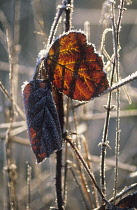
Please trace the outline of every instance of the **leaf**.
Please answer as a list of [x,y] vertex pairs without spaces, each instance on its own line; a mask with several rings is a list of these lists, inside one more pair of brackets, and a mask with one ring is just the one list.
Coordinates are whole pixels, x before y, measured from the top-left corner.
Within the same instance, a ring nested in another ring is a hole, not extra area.
[[45,158],[50,156],[54,151],[59,150],[61,149],[62,145],[62,134],[58,117],[56,108],[53,99],[51,91],[51,85],[49,81],[35,80],[33,80],[23,86],[23,96],[26,115],[29,135],[31,145],[36,157],[38,163],[42,162]]
[[83,101],[88,101],[92,98],[99,96],[102,92],[108,88],[108,82],[106,74],[103,70],[103,64],[102,57],[98,55],[95,51],[93,44],[88,44],[86,39],[86,35],[81,32],[76,31],[72,31],[68,33],[61,36],[60,38],[56,39],[52,46],[50,48],[47,56],[45,59],[45,67],[52,82],[56,88],[57,88],[66,95],[71,98],[76,100]]

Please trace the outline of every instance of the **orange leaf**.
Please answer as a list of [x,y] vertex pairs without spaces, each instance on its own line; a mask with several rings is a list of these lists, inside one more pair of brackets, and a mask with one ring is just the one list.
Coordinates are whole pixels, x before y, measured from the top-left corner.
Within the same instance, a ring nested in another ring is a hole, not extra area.
[[54,86],[70,98],[81,101],[88,101],[92,98],[99,96],[102,92],[108,88],[108,82],[106,74],[103,70],[103,64],[102,57],[98,55],[95,51],[94,46],[91,44],[87,43],[86,35],[81,32],[77,31],[72,31],[63,35],[55,41],[49,50],[48,54],[45,60],[45,66],[49,76]]

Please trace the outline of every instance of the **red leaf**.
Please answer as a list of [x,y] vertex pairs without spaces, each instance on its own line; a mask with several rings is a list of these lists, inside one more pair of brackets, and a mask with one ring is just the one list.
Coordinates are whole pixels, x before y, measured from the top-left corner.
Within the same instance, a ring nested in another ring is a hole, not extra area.
[[81,101],[88,101],[92,98],[99,96],[102,92],[108,88],[108,82],[106,74],[103,70],[103,64],[102,57],[98,55],[95,51],[93,44],[88,44],[86,39],[86,35],[77,31],[73,31],[63,35],[55,41],[49,50],[47,57],[45,59],[45,67],[48,72],[50,79],[54,85],[56,87],[70,98]]
[[51,91],[51,85],[49,81],[36,80],[32,80],[27,84],[23,87],[23,97],[26,115],[29,135],[31,145],[36,157],[38,163],[42,162],[45,158],[50,156],[54,151],[59,150],[61,149],[62,145],[62,133],[60,125],[56,108],[53,99]]

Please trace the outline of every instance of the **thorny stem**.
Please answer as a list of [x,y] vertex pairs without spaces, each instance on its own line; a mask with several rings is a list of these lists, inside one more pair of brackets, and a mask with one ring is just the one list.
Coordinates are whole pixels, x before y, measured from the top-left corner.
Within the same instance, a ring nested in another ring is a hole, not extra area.
[[[65,12],[66,16],[65,21],[65,32],[67,32],[71,29],[72,25],[71,21],[72,19],[72,14],[73,4],[73,0],[65,0],[64,2],[65,8]],[[66,148],[65,159],[64,166],[65,164],[64,173],[64,187],[63,192],[64,190],[63,194],[64,204],[66,203],[67,196],[65,195],[67,195],[66,191],[67,183],[66,185],[67,177],[67,170],[68,172],[67,165],[68,167],[67,160],[67,153],[68,155],[67,150],[67,145],[66,143]],[[68,107],[69,105],[69,99],[68,101]]]
[[[57,152],[57,157],[56,174],[56,186],[57,198],[58,208],[59,210],[63,210],[64,207],[64,203],[62,195],[62,176],[61,172],[62,166],[62,150]],[[70,18],[71,10],[69,6],[68,8],[68,4],[70,7],[71,3],[71,0],[67,0],[69,1],[64,1],[62,6],[58,12],[58,14],[57,14],[51,30],[51,36],[50,34],[49,44],[53,43],[52,42],[53,37],[55,33],[56,28],[58,24],[58,22],[63,11],[65,9],[66,14],[66,18],[65,31],[66,33],[70,28]],[[56,93],[56,97],[58,102],[58,106],[57,106],[60,122],[62,130],[63,132],[64,122],[64,117],[63,100],[63,95],[57,91]],[[67,174],[66,175],[67,177]]]

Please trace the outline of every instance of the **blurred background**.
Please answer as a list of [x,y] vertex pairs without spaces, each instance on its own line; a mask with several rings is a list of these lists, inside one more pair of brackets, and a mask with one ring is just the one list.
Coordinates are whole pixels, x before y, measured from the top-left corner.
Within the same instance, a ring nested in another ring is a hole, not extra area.
[[[32,79],[37,57],[39,51],[45,47],[56,12],[57,6],[61,4],[62,0],[0,0],[0,81],[10,94],[9,64],[8,41],[14,46],[12,50],[13,60],[13,85],[14,99],[23,112],[24,109],[22,103],[21,90],[21,86],[24,81]],[[12,134],[12,142],[10,143],[11,153],[11,161],[13,164],[14,181],[18,203],[18,209],[26,209],[28,197],[27,196],[27,183],[28,163],[31,167],[31,209],[36,210],[41,209],[49,209],[50,206],[55,206],[55,173],[56,155],[54,154],[48,159],[40,165],[35,164],[36,160],[29,143],[25,120],[20,115],[15,115]],[[119,191],[125,187],[136,182],[137,158],[137,83],[134,81],[126,85],[127,93],[121,87],[121,129],[120,152],[119,160],[120,164],[118,184]],[[105,111],[104,107],[107,103],[107,97],[106,95],[89,102],[87,105],[81,106],[75,110],[75,115],[78,123],[75,123],[74,116],[74,112],[70,110],[69,123],[69,130],[78,134],[80,139],[86,139],[92,165],[93,171],[99,184],[100,153],[101,149],[99,145],[102,139],[105,115]],[[101,40],[102,34],[105,28],[110,27],[110,6],[107,1],[95,0],[74,0],[74,9],[72,19],[72,29],[79,29],[88,31],[88,41],[94,44],[100,53]],[[137,1],[133,0],[131,5],[125,4],[126,10],[123,15],[121,32],[120,33],[120,43],[121,47],[120,54],[120,74],[122,79],[137,70]],[[0,90],[0,185],[0,209],[8,209],[7,202],[7,183],[5,166],[6,166],[5,142],[7,129],[9,128],[11,102]],[[114,165],[116,122],[116,110],[111,111],[111,117],[109,126],[108,139],[111,149],[107,148],[106,182],[107,194],[108,198],[112,197],[114,184]],[[74,209],[79,210],[84,209],[88,209],[83,200],[77,184],[72,173],[70,173],[67,179],[67,209]],[[109,55],[112,56],[113,51],[112,34],[108,32],[105,39],[105,47]],[[58,27],[57,36],[63,32],[64,28],[64,15]],[[76,162],[70,148],[70,155],[69,159],[71,164]],[[104,56],[105,65],[109,66],[106,70],[110,75],[111,67]],[[116,104],[114,91],[113,96],[112,105]],[[118,13],[118,6],[116,3],[116,20]],[[75,168],[76,175],[79,180],[79,174]],[[67,99],[64,95],[64,105]],[[85,154],[81,147],[81,154]],[[91,188],[91,197],[93,196]]]

